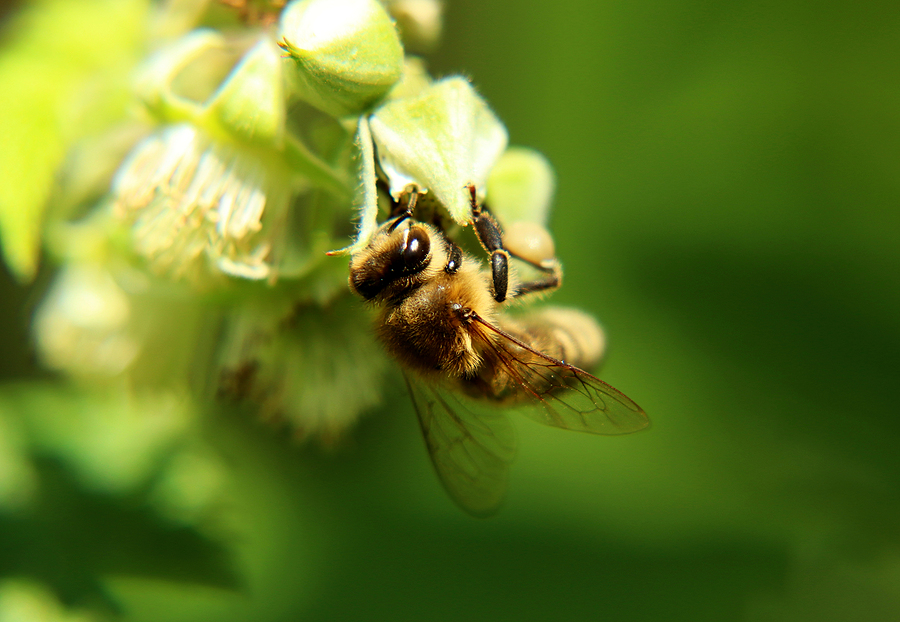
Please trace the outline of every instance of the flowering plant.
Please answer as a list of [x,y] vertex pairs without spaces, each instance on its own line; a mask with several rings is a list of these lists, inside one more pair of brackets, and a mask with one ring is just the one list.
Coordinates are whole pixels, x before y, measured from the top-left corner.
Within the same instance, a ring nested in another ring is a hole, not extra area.
[[[545,221],[554,179],[545,159],[531,150],[508,146],[505,128],[465,78],[432,79],[421,59],[404,52],[433,48],[440,33],[440,3],[418,0],[307,0],[262,2],[46,0],[12,18],[14,33],[0,60],[0,117],[5,138],[0,158],[0,238],[6,265],[24,282],[57,268],[32,322],[36,347],[44,366],[60,373],[56,380],[5,388],[0,395],[0,458],[8,463],[0,472],[0,510],[30,518],[39,514],[46,471],[35,456],[50,456],[85,495],[121,500],[138,495],[165,524],[185,527],[196,546],[191,577],[216,584],[234,585],[237,576],[217,561],[232,548],[222,529],[223,508],[237,497],[233,471],[208,433],[216,417],[236,408],[282,424],[296,436],[335,442],[359,415],[380,401],[386,361],[369,333],[365,309],[347,292],[347,263],[325,252],[363,247],[386,209],[377,178],[396,196],[411,181],[430,194],[461,224],[468,216],[467,184],[474,184],[499,215]],[[9,583],[0,593],[0,612],[31,602],[49,603],[65,589],[40,571],[36,583]],[[176,554],[161,574],[167,577],[185,561]]]

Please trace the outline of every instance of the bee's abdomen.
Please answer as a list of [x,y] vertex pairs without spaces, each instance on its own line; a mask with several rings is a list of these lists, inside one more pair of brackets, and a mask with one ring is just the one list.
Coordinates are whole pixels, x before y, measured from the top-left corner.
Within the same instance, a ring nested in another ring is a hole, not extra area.
[[605,336],[600,326],[591,316],[574,309],[558,307],[545,307],[530,314],[512,319],[504,319],[500,326],[539,352],[580,368],[590,370],[601,362],[605,353]]

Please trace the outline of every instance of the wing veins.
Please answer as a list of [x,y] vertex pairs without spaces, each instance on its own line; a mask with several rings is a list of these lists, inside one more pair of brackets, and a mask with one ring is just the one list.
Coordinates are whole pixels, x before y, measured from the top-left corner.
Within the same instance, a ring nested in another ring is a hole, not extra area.
[[452,393],[446,392],[446,400],[442,389],[426,384],[423,379],[411,378],[404,374],[420,423],[432,463],[443,486],[450,496],[462,509],[475,516],[484,517],[495,513],[502,501],[508,480],[508,467],[513,449],[512,429],[504,414],[488,410],[480,415],[473,402],[472,409],[463,403]]
[[[643,410],[632,400],[612,386],[589,373],[570,364],[541,352],[474,313],[472,317],[480,329],[474,332],[486,347],[497,357],[514,381],[542,407],[545,417],[539,417],[526,412],[525,414],[543,423],[563,428],[603,434],[620,434],[643,429],[650,424]],[[513,344],[537,359],[533,361],[524,360],[488,336],[488,330]],[[548,384],[545,390],[536,388],[520,368],[527,369]],[[581,423],[572,427],[553,405],[563,408]],[[592,407],[577,407],[577,401],[586,400]],[[606,419],[597,419],[591,415],[602,412]]]

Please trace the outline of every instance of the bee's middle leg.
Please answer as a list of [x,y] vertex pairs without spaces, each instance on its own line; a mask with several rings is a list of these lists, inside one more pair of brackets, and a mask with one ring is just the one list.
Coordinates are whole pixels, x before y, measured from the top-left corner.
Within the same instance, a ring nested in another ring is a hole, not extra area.
[[511,293],[511,297],[516,298],[528,294],[541,292],[548,293],[560,287],[562,279],[562,271],[561,264],[556,259],[540,264],[528,263],[547,273],[539,278],[519,284]]

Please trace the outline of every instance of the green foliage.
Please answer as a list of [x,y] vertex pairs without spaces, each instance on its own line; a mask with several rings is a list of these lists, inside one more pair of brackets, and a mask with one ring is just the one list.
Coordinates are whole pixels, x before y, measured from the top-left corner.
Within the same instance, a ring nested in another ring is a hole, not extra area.
[[31,5],[5,26],[8,36],[0,62],[0,135],[4,136],[0,156],[0,243],[9,266],[22,279],[31,279],[36,273],[44,211],[53,188],[54,175],[62,163],[68,149],[79,139],[121,117],[127,101],[127,70],[142,47],[142,31],[147,9],[144,0],[78,0],[48,0]]
[[[198,478],[198,461],[205,473],[223,471],[197,434],[190,403],[173,395],[153,393],[141,398],[111,391],[94,391],[48,384],[7,386],[0,401],[0,418],[16,440],[15,471],[21,479],[17,490],[30,492],[25,500],[7,495],[2,499],[6,512],[0,513],[0,547],[4,552],[0,572],[4,576],[26,576],[40,581],[69,603],[105,603],[109,609],[117,608],[102,585],[104,577],[121,574],[236,588],[238,581],[224,547],[208,535],[210,520],[222,505],[224,492],[214,477]],[[205,483],[202,488],[166,484],[185,471],[184,461],[196,456],[189,479]]]
[[[556,181],[559,191],[550,220],[567,277],[553,301],[588,309],[603,320],[612,347],[603,377],[636,399],[654,419],[651,431],[633,438],[597,439],[517,423],[521,447],[507,507],[491,521],[473,521],[451,506],[433,477],[404,387],[371,338],[366,311],[346,294],[346,262],[323,253],[353,243],[353,218],[364,241],[378,215],[373,146],[356,124],[278,77],[276,31],[244,22],[237,11],[215,2],[43,1],[29,4],[7,21],[0,60],[0,232],[7,268],[0,280],[0,373],[0,621],[171,621],[400,619],[892,621],[898,619],[898,425],[893,388],[900,370],[897,151],[897,14],[886,4],[597,3],[578,0],[515,3],[460,0],[448,3],[445,46],[429,63],[437,77],[465,70],[514,141],[547,152],[557,175],[532,151],[511,148],[485,169],[490,204],[543,220]],[[178,129],[190,128],[196,150],[182,173],[211,153],[234,174],[194,186],[142,182],[165,169],[149,145],[171,146]],[[369,114],[383,98],[401,110],[433,83],[418,60],[406,57],[403,71],[350,103]],[[185,200],[198,188],[218,198],[264,193],[266,209],[224,212],[220,201]],[[248,15],[275,15],[272,3],[258,0]],[[166,247],[164,232],[189,234]],[[295,71],[296,59],[284,58],[279,71]],[[138,60],[153,50],[160,65]],[[38,274],[31,290],[16,286]],[[34,348],[42,367],[28,366]]]
[[471,210],[466,185],[474,184],[478,193],[483,193],[491,169],[506,147],[508,138],[505,127],[465,79],[454,76],[424,87],[419,94],[390,100],[376,110],[370,119],[370,126],[382,168],[389,177],[391,194],[397,198],[408,184],[414,183],[433,193],[454,220],[461,224],[467,222]]

